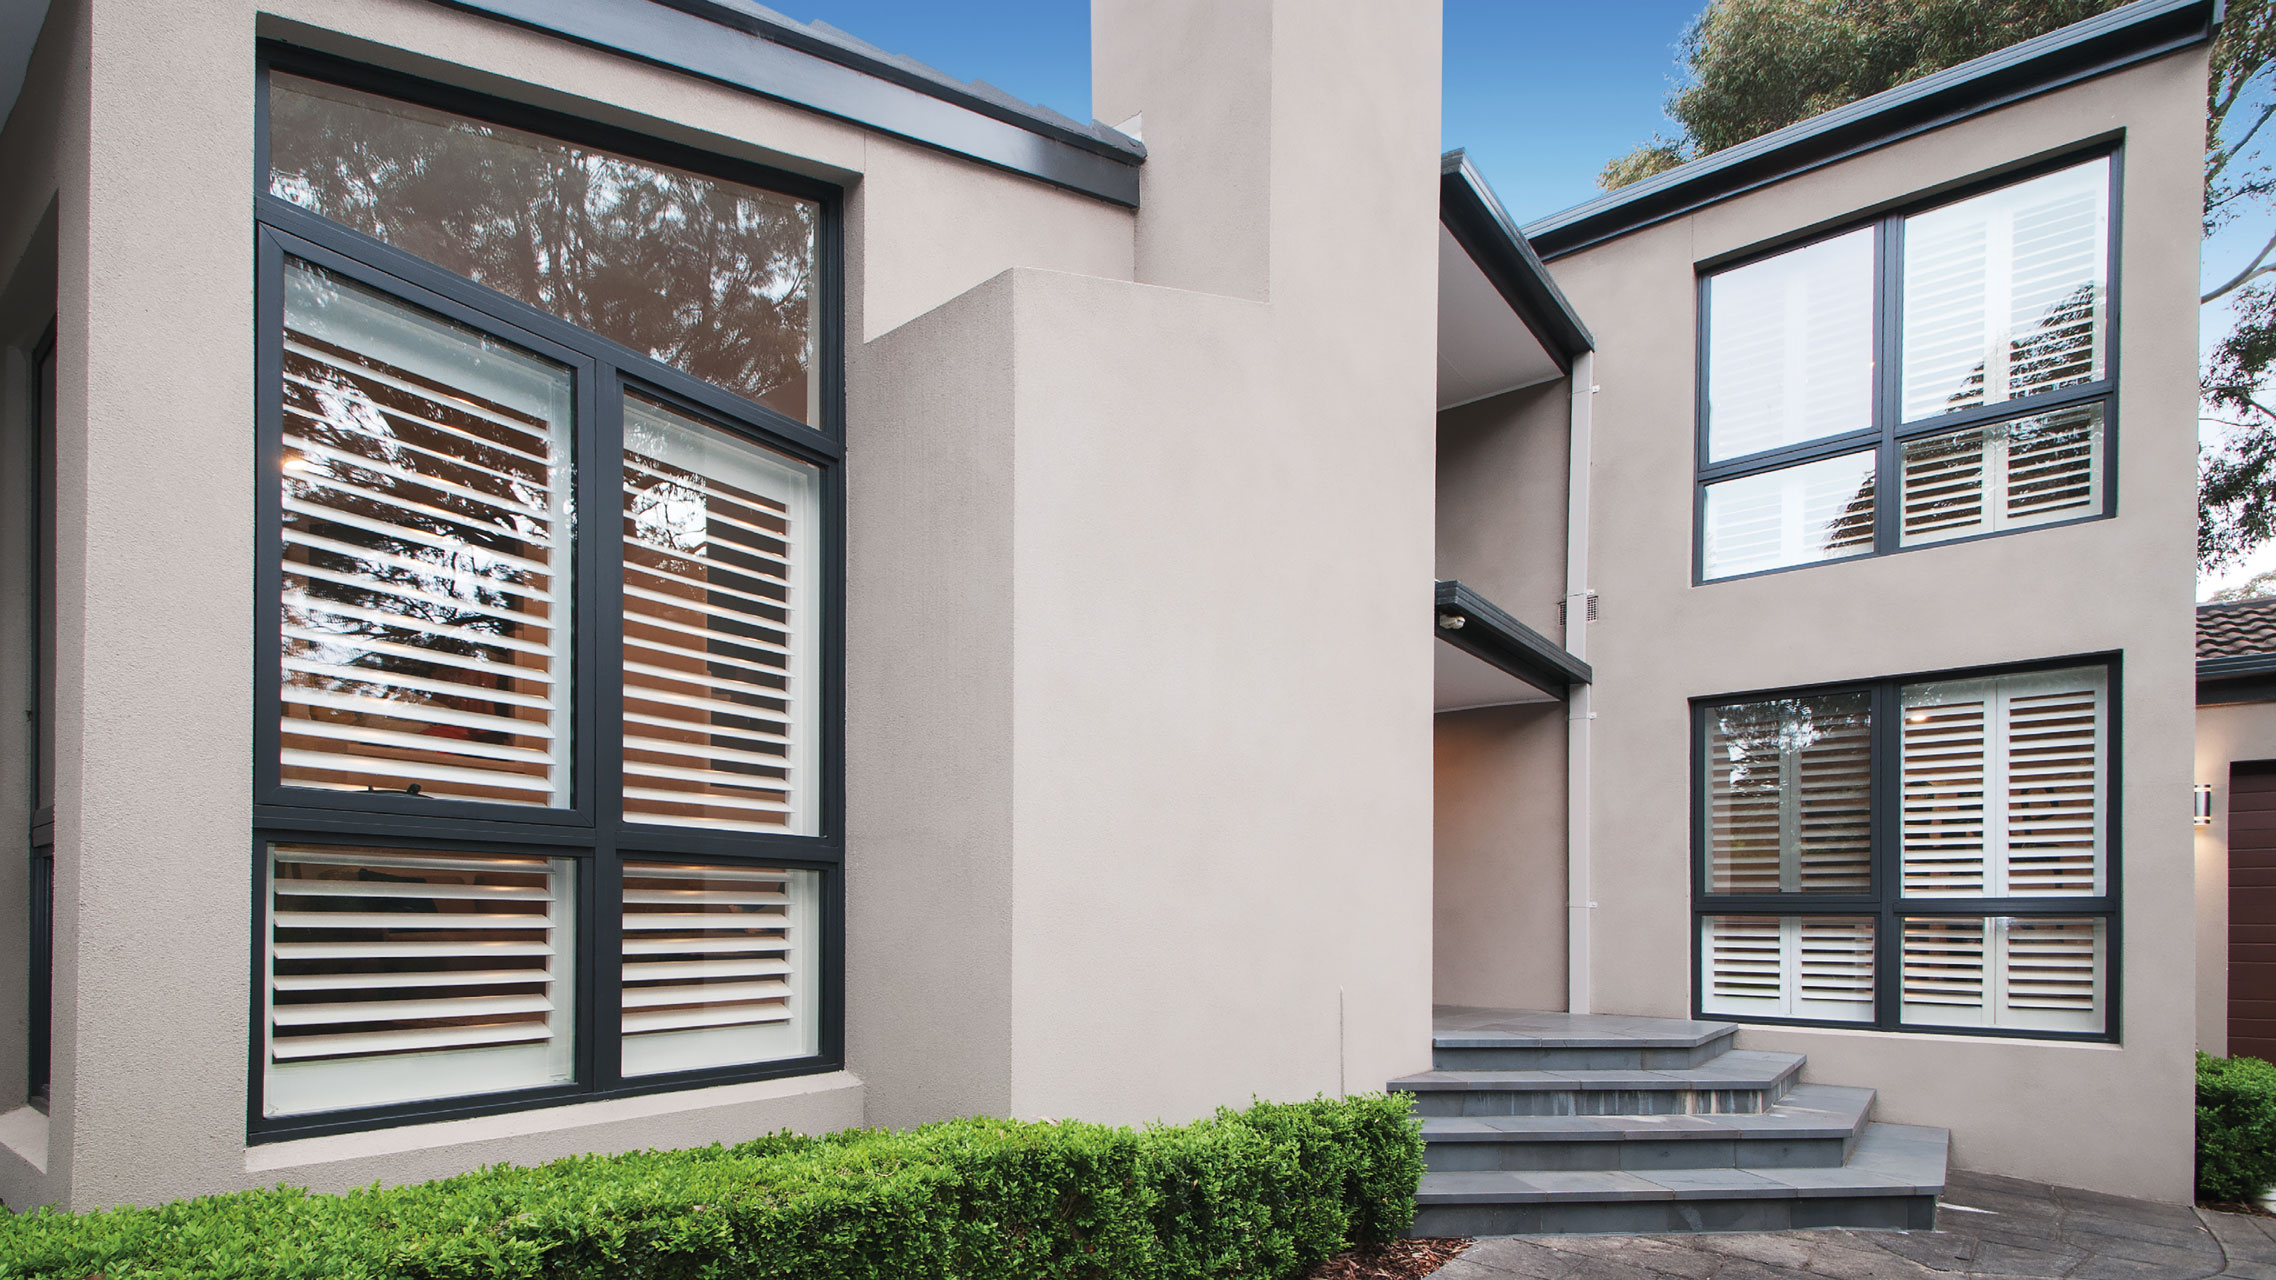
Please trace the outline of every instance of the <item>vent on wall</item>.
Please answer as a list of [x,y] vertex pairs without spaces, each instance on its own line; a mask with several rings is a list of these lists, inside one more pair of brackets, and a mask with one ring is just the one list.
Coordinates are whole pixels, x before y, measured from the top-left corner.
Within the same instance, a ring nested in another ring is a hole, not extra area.
[[[1585,621],[1593,622],[1599,619],[1598,594],[1590,590],[1586,595]],[[1568,614],[1570,597],[1559,599],[1558,608],[1558,622],[1561,627],[1569,624]]]

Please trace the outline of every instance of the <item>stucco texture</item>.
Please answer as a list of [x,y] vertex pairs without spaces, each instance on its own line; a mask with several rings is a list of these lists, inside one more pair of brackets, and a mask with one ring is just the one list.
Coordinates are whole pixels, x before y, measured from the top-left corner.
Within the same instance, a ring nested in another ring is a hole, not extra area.
[[[45,1172],[16,1154],[0,1124],[0,1200],[86,1207],[289,1181],[330,1189],[515,1160],[977,1112],[1177,1120],[1229,1102],[1375,1087],[1427,1059],[1430,956],[1431,332],[1438,88],[1436,7],[1256,0],[1098,6],[1100,115],[1147,115],[1146,213],[1122,209],[826,118],[425,1],[60,0],[0,156],[31,159],[0,201],[0,243],[16,254],[46,205],[56,204],[62,459],[57,1056]],[[847,1070],[818,1076],[246,1147],[255,509],[253,261],[249,217],[256,37],[267,36],[815,176],[847,187],[849,585]]]
[[[2201,47],[2027,101],[1742,196],[1551,263],[1554,274],[1599,337],[1591,581],[1603,597],[1588,656],[1596,669],[1595,987],[1599,1009],[1672,1016],[1688,1013],[1690,962],[1687,700],[1697,696],[2080,654],[2123,653],[2120,853],[2123,875],[2122,1043],[2110,1046],[1834,1030],[1747,1028],[1741,1046],[1808,1053],[1807,1079],[1877,1088],[1882,1120],[1950,1127],[1956,1166],[2175,1202],[2190,1196],[2194,953],[2188,801],[2191,734],[2195,355],[2199,164],[2205,56]],[[1691,586],[1694,264],[1920,196],[1941,186],[2116,133],[2124,136],[2117,517],[2112,519],[1747,579]]]

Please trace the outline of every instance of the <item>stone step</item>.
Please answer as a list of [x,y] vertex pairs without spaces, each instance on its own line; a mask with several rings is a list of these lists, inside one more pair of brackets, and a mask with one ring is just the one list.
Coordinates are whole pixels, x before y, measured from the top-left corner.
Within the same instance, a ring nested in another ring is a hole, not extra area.
[[1638,1172],[1673,1169],[1839,1167],[1866,1127],[1875,1095],[1871,1089],[1796,1084],[1774,1107],[1751,1114],[1429,1116],[1422,1123],[1427,1169],[1435,1172],[1624,1170]]
[[1770,1109],[1793,1085],[1804,1061],[1801,1055],[1733,1050],[1699,1066],[1664,1070],[1483,1071],[1433,1070],[1389,1081],[1389,1090],[1413,1094],[1418,1116],[1615,1116],[1755,1113]]
[[1811,1227],[1934,1229],[1937,1198],[1944,1184],[1948,1138],[1945,1130],[1870,1123],[1841,1166],[1814,1168],[1431,1172],[1422,1179],[1412,1237],[1780,1230]]
[[1580,1015],[1440,1007],[1434,1014],[1433,1067],[1452,1070],[1664,1070],[1700,1066],[1727,1051],[1737,1027],[1732,1023],[1609,1015]]

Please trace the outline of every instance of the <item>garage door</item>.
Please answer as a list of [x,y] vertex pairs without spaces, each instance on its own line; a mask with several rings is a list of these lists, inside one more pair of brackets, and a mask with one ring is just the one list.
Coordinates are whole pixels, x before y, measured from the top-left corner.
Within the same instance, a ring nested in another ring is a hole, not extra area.
[[2229,887],[2229,968],[2228,1047],[2230,1054],[2276,1060],[2276,760],[2233,764],[2228,799]]

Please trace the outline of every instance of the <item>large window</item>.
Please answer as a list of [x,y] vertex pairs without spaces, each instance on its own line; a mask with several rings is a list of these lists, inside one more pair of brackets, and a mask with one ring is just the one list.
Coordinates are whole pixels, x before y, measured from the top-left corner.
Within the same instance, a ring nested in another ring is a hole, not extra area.
[[1705,581],[2109,515],[2114,430],[2110,311],[2114,155],[2104,155],[1936,207],[1897,216],[1713,272],[1701,282],[1702,384],[1698,446],[1698,578]]
[[1703,703],[1696,706],[1695,880],[1697,1011],[1707,1017],[2094,1038],[2114,1036],[2115,870],[2112,822],[2115,682],[2110,664],[2100,663],[1893,681]]
[[829,1068],[839,1057],[841,438],[834,395],[834,193],[797,179],[446,93],[296,60],[267,70],[266,182],[258,196],[265,522],[256,763],[256,1138],[603,1095]]

